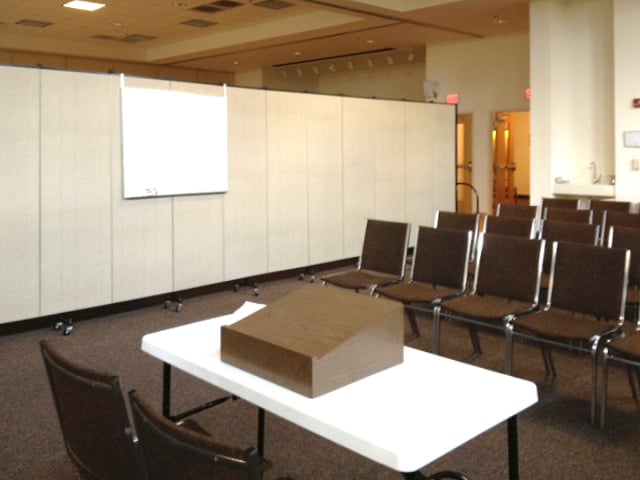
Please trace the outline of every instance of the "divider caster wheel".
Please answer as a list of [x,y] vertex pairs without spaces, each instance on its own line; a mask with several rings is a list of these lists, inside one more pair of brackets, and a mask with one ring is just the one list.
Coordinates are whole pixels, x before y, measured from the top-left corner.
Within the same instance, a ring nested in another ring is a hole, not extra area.
[[71,334],[74,328],[73,324],[70,321],[64,328],[62,333],[63,333],[64,336],[67,336]]
[[170,300],[166,300],[164,303],[164,307],[165,309],[169,309],[170,305],[171,305],[171,301]]
[[56,331],[62,331],[63,336],[67,336],[70,335],[74,328],[72,320],[70,318],[68,319],[61,319],[54,323],[53,330]]

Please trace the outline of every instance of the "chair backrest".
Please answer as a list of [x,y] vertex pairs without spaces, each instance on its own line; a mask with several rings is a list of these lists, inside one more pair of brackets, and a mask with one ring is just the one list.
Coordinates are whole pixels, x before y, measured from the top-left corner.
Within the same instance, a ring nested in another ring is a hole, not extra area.
[[498,204],[496,211],[496,215],[498,216],[515,217],[531,219],[537,219],[539,216],[539,206],[533,205],[504,204],[503,204]]
[[579,198],[564,198],[546,197],[542,197],[542,209],[547,208],[545,207],[563,208],[578,209],[579,205]]
[[543,217],[544,220],[564,221],[567,222],[591,224],[592,222],[593,214],[591,210],[581,209],[577,209],[554,207],[545,207]]
[[412,280],[464,290],[467,279],[469,260],[471,250],[472,232],[442,228],[435,228],[420,226],[415,247],[411,276]]
[[532,218],[528,218],[508,217],[492,215],[487,215],[485,219],[484,230],[487,233],[516,236],[527,238],[534,238],[536,231],[536,219]]
[[255,449],[242,450],[221,445],[205,434],[177,425],[152,408],[136,391],[130,391],[129,395],[133,418],[139,438],[140,447],[147,478],[151,480],[189,480],[197,478],[223,480],[256,480],[262,477],[261,459]]
[[609,228],[608,246],[612,247],[628,249],[631,253],[630,265],[628,279],[628,285],[636,288],[640,287],[640,229],[617,226]]
[[473,293],[481,295],[491,295],[537,304],[539,297],[540,282],[543,254],[545,241],[540,239],[533,239],[509,235],[482,233],[479,238],[477,265],[474,280]]
[[111,480],[140,478],[134,445],[133,434],[118,377],[110,374],[95,371],[70,361],[64,357],[46,340],[41,340],[40,346],[65,444],[68,454],[78,469],[83,478],[94,480]]
[[610,210],[606,210],[603,214],[602,228],[608,231],[611,226],[620,226],[632,228],[640,228],[640,214],[636,213],[623,212]]
[[593,223],[602,224],[604,211],[616,211],[629,213],[631,210],[631,202],[627,201],[606,200],[598,199],[591,199],[589,208],[593,211]]
[[585,224],[560,221],[546,220],[542,223],[539,237],[546,240],[545,252],[543,264],[543,272],[549,273],[551,269],[552,249],[552,245],[554,241],[564,241],[594,245],[599,244],[599,225],[591,224]]
[[362,253],[359,263],[359,268],[381,272],[403,277],[406,265],[407,252],[409,241],[410,227],[408,223],[368,219],[367,221]]
[[434,228],[445,228],[454,230],[471,231],[472,235],[471,255],[470,260],[474,259],[475,255],[480,222],[480,215],[477,213],[467,213],[457,212],[438,210],[435,215]]
[[594,316],[605,319],[623,322],[630,260],[630,251],[622,248],[606,248],[598,246],[569,242],[555,241],[552,246],[552,263],[547,302],[547,308],[557,308]]

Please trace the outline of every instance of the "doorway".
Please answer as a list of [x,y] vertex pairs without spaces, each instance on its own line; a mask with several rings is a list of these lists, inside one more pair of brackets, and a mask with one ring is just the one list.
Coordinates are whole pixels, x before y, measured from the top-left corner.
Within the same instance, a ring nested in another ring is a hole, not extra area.
[[473,186],[472,181],[472,114],[460,114],[457,116],[456,175],[456,211],[463,213],[476,213],[478,210],[478,199],[477,192]]
[[493,212],[495,213],[498,204],[529,204],[530,168],[530,112],[497,112],[492,115],[493,183]]

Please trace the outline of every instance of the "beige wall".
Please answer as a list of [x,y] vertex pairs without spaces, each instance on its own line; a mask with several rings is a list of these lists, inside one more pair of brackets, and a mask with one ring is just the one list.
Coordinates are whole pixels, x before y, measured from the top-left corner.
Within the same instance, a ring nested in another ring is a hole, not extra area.
[[529,104],[525,97],[525,91],[529,86],[529,35],[510,35],[429,46],[426,53],[426,76],[429,80],[436,81],[438,86],[438,101],[443,101],[448,93],[459,93],[458,114],[472,114],[473,182],[480,196],[480,210],[489,213],[492,209],[492,149],[491,145],[492,113],[500,111],[529,111]]
[[614,41],[615,49],[614,54],[615,94],[614,98],[615,112],[614,132],[616,167],[616,194],[619,199],[640,202],[640,171],[631,170],[631,159],[640,159],[640,148],[625,148],[622,141],[624,131],[631,130],[640,130],[640,109],[632,108],[632,99],[640,97],[639,81],[640,75],[640,66],[638,62],[638,47],[640,43],[640,30],[637,25],[640,20],[640,3],[635,0],[614,0]]

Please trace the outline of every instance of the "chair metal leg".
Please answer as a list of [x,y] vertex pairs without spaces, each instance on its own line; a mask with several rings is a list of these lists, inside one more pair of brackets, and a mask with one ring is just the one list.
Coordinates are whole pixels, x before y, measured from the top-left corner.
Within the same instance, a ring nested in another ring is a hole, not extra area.
[[415,337],[419,337],[421,336],[420,331],[418,327],[417,322],[415,310],[409,307],[405,307],[405,310],[407,314],[409,323],[413,333]]
[[592,387],[590,419],[592,425],[597,425],[597,398],[598,376],[599,359],[600,351],[600,346],[598,341],[595,341],[592,346],[591,352],[592,358]]
[[546,374],[554,377],[558,375],[556,370],[551,350],[542,344],[541,351],[545,367]]
[[602,372],[603,376],[602,385],[601,399],[600,414],[600,428],[603,429],[605,428],[606,420],[607,400],[608,392],[608,370],[609,366],[608,357],[606,350],[603,355],[603,363]]
[[640,388],[639,387],[638,371],[637,367],[628,364],[627,368],[627,372],[631,390],[634,400],[638,401]]
[[480,355],[483,353],[478,333],[477,328],[471,326],[468,328],[470,337],[474,352],[475,355]]
[[439,354],[440,350],[440,312],[441,308],[440,306],[436,306],[433,311],[433,345],[432,349],[434,354]]
[[513,345],[513,326],[509,323],[505,323],[505,356],[504,354],[505,361],[505,373],[511,376],[513,365],[512,367]]

